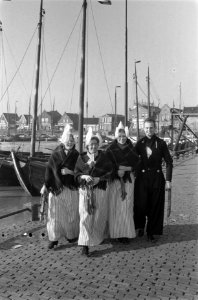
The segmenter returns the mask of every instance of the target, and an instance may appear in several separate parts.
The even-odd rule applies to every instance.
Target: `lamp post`
[[[116,129],[117,123],[117,88],[121,88],[121,86],[117,85],[119,86],[115,86],[115,109],[114,124],[114,131]]]
[[[137,83],[137,75],[136,64],[141,62],[140,59],[139,61],[135,61],[135,79],[136,95],[136,106],[137,122],[137,142],[139,139],[139,119],[138,104],[138,98]]]

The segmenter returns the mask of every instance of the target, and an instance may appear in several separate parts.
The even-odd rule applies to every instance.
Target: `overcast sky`
[[[194,106],[198,104],[198,1],[172,1],[128,0],[128,95],[129,107],[133,106],[135,95],[133,76],[135,60],[141,60],[141,63],[137,64],[137,73],[139,86],[138,93],[140,102],[147,101],[147,84],[146,80],[148,65],[150,70],[151,90],[151,101],[161,106],[166,103],[172,106],[173,101],[178,108],[181,95],[182,106]],[[117,89],[117,113],[124,114],[125,55],[125,0],[112,0],[112,6],[106,6],[99,4],[96,0],[88,1],[87,16],[87,40],[88,44],[87,49],[88,57],[86,65],[88,71],[87,76],[85,102],[88,97],[89,109],[89,118],[93,115],[97,116],[114,112],[115,86],[119,85],[122,87]],[[45,96],[43,100],[43,109],[51,110],[53,101],[55,101],[55,109],[62,114],[66,111],[78,113],[79,102],[80,52],[80,44],[79,39],[81,32],[82,10],[82,0],[44,0],[44,47],[40,89],[40,95]],[[3,28],[0,39],[0,64],[1,68],[0,107],[0,113],[7,111],[7,102],[9,98],[10,112],[15,112],[15,106],[18,114],[28,113],[28,104],[34,85],[37,33],[36,29],[38,24],[40,0],[18,0],[6,1],[0,0],[0,18]],[[46,94],[47,86],[55,70],[57,69],[53,78],[52,83]],[[2,99],[7,84],[11,84],[8,91]],[[20,72],[13,78],[17,68],[21,63]]]

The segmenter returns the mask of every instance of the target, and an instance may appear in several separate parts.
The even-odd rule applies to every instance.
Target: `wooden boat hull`
[[[40,191],[44,183],[44,179],[46,166],[48,160],[47,156],[46,158],[32,157],[25,157],[18,156],[13,150],[11,153],[14,166],[15,172],[22,188],[26,191],[28,195],[35,196],[40,196]]]
[[[12,157],[4,156],[4,158],[1,154],[0,159],[0,185],[3,186],[19,186],[20,184],[16,175],[14,168],[13,162],[11,158]]]

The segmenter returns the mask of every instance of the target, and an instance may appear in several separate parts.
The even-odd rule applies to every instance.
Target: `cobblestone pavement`
[[[172,212],[168,221],[165,217],[164,235],[155,243],[148,242],[145,237],[132,239],[130,245],[124,245],[108,240],[98,247],[91,248],[91,256],[87,258],[81,256],[79,247],[75,244],[70,244],[65,240],[61,240],[59,246],[53,250],[47,250],[47,239],[45,225],[38,222],[31,222],[28,211],[24,218],[25,222],[9,225],[0,220],[1,231],[0,242],[0,300],[40,300],[75,299],[133,299],[163,299],[198,300],[198,294],[197,242],[198,236],[197,202],[198,188],[198,156],[190,159],[181,161],[174,170],[172,194]]]

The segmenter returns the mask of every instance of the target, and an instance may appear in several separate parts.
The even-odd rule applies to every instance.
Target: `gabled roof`
[[[22,116],[23,117],[25,118],[27,122],[30,122],[28,121],[32,119],[32,116],[28,114],[23,114],[20,116],[20,120]]]
[[[3,114],[5,117],[7,121],[8,122],[10,123],[8,124],[15,124],[16,120],[17,122],[19,118],[17,114],[13,113],[3,113]]]
[[[94,125],[99,123],[99,118],[93,117],[91,118],[84,118],[84,124],[93,124]]]
[[[79,119],[79,115],[75,113],[66,113],[68,117],[72,120],[73,124],[73,126],[74,130],[78,130]]]
[[[60,119],[61,118],[61,114],[56,110],[57,111],[50,111],[46,113],[48,114],[52,117],[50,118],[53,119],[53,123],[57,123]]]

